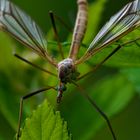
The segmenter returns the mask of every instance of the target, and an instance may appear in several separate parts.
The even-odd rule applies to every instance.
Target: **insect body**
[[[66,58],[68,59],[65,59],[62,61],[58,63],[58,77],[60,80],[60,85],[58,89],[59,92],[58,93],[57,101],[60,102],[62,95],[63,91],[65,91],[65,84],[70,83],[74,80],[75,81],[76,81],[79,75],[79,73],[77,71],[73,61],[71,58]]]
[[[88,15],[88,10],[87,12],[88,7],[87,4],[87,0],[79,0],[77,1],[78,5],[78,11],[75,25],[73,34],[71,46],[70,48],[71,48],[70,50],[69,57],[73,59],[74,60],[76,60],[77,55],[81,45],[81,43],[84,37],[87,25]]]
[[[44,35],[36,23],[25,13],[12,3],[6,0],[0,0],[0,29],[10,34],[11,35],[27,47],[33,50],[37,54],[47,61],[56,68],[58,72],[58,76],[59,84],[57,88],[50,86],[44,89],[39,90],[21,98],[20,107],[19,123],[17,135],[17,138],[19,138],[20,127],[21,121],[23,102],[26,99],[40,92],[45,91],[50,89],[54,89],[58,91],[57,102],[60,102],[62,97],[63,92],[66,90],[66,84],[71,83],[78,87],[81,91],[80,85],[79,87],[76,82],[95,70],[108,59],[124,45],[118,46],[100,63],[92,70],[86,74],[82,76],[80,76],[77,70],[78,65],[88,60],[92,56],[93,56],[98,52],[112,43],[116,41],[124,36],[133,30],[140,26],[140,0],[136,0],[129,3],[110,19],[103,27],[99,32],[93,41],[92,41],[84,55],[80,58],[77,58],[84,35],[86,31],[88,18],[88,10],[87,12],[88,7],[87,0],[77,0],[78,7],[78,11],[75,25],[72,40],[68,57],[61,60],[59,63],[57,60],[52,58],[50,54],[48,53],[47,48],[47,41],[44,36]],[[116,140],[116,137],[109,120],[105,114],[95,103],[87,94],[83,94],[92,105],[101,115],[107,123],[112,135],[114,140]],[[17,55],[15,56],[20,59],[54,76],[56,76],[55,74],[47,70],[42,69]],[[62,58],[64,57],[62,50],[60,46],[60,41],[59,44],[60,51]],[[56,28],[55,31],[56,33]]]
[[[88,10],[87,1],[88,0],[77,0],[78,7],[78,11],[75,25],[73,34],[72,41],[70,49],[69,58],[67,58],[58,63],[58,76],[60,80],[60,88],[62,84],[63,86],[67,83],[71,83],[74,79],[75,82],[76,80],[80,73],[79,74],[76,70],[76,67],[74,63],[76,59],[77,55],[81,45],[81,43],[84,37],[87,25],[87,17],[88,13],[87,8]],[[63,92],[58,90],[58,97],[57,101],[59,101],[61,99],[62,95]]]
[[[76,72],[77,74],[75,66],[72,59],[68,58],[66,59],[65,59],[62,61],[58,63],[58,76],[61,82],[66,84],[66,83],[70,82],[69,83],[73,80],[76,80]]]

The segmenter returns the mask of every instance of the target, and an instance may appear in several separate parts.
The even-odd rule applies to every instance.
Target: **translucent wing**
[[[0,29],[1,29],[9,33],[13,36],[19,41],[25,45],[25,46],[30,48],[38,54],[42,56],[47,59],[49,59],[49,61],[53,62],[53,61],[49,55],[48,56],[47,49],[47,43],[45,39],[43,34],[40,29],[34,21],[27,15],[16,6],[10,2],[6,0],[0,0]]]
[[[125,35],[139,26],[140,26],[140,2],[139,0],[135,0],[135,1],[128,3],[125,7],[112,17],[111,18],[102,28],[96,36],[94,40],[91,43],[89,47],[84,56],[80,59],[78,63],[84,61],[88,59],[94,54],[98,51],[104,48],[113,42],[119,39]]]

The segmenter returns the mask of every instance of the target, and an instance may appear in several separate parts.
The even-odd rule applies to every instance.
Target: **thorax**
[[[72,79],[73,80],[75,81],[79,75],[79,71],[78,73],[77,70],[72,59],[68,58],[67,58],[63,60],[58,63],[58,76],[61,82],[66,84],[67,83],[71,83]]]

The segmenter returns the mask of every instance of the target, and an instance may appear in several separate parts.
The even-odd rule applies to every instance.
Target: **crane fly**
[[[132,43],[132,41],[127,42],[121,45],[119,45],[105,58],[90,71],[83,75],[81,75],[77,70],[78,65],[88,60],[97,53],[111,44],[129,33],[135,29],[140,26],[140,1],[138,0],[129,3],[125,6],[117,13],[113,16],[110,19],[102,28],[90,44],[83,56],[81,58],[77,58],[84,35],[86,31],[88,18],[88,4],[87,0],[77,0],[78,10],[75,24],[69,53],[69,54],[65,59],[64,56],[62,46],[59,40],[58,34],[54,23],[53,14],[51,14],[54,30],[58,44],[59,51],[61,56],[62,60],[59,62],[49,54],[47,50],[47,41],[44,36],[41,30],[35,22],[25,13],[12,3],[6,0],[0,0],[0,29],[10,34],[11,35],[25,46],[33,50],[37,54],[47,61],[57,69],[58,76],[51,72],[42,68],[41,68],[16,54],[14,55],[18,58],[26,62],[31,65],[36,67],[43,71],[48,73],[53,76],[57,76],[58,78],[59,84],[57,88],[53,86],[49,86],[43,89],[38,90],[22,97],[20,103],[19,123],[17,133],[17,139],[19,139],[20,133],[21,118],[22,116],[23,101],[28,98],[34,95],[46,90],[53,89],[58,92],[57,101],[59,103],[66,88],[67,83],[73,84],[79,89],[92,105],[101,115],[105,120],[111,132],[113,139],[116,140],[116,137],[109,120],[105,113],[98,107],[95,103],[77,83],[77,81],[83,78],[93,72],[107,60],[115,53],[126,44]],[[138,37],[136,40],[140,39]]]

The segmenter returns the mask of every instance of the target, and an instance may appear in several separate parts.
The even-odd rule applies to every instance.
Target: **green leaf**
[[[53,108],[52,107],[49,103],[45,100],[42,104],[38,106],[37,110],[34,111],[31,117],[32,118],[27,118],[25,122],[25,125],[21,132],[21,136],[20,140],[71,140],[71,136],[68,132],[67,128],[67,124],[60,116],[60,112],[54,112]]]

